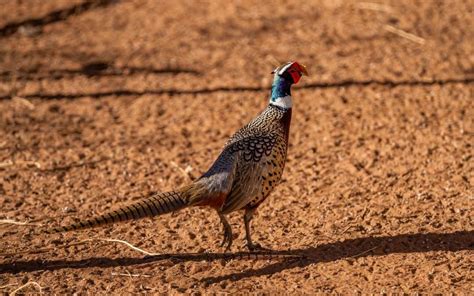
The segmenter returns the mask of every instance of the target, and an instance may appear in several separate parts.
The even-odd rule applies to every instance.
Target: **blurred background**
[[[270,73],[279,63],[295,60],[306,65],[311,74],[293,88],[294,105],[288,160],[282,182],[264,203],[253,221],[253,238],[265,247],[302,253],[308,258],[297,263],[236,260],[229,262],[172,261],[144,262],[139,254],[115,244],[92,243],[81,247],[59,248],[47,253],[0,258],[0,289],[9,292],[32,279],[47,293],[73,294],[81,290],[90,293],[248,293],[256,291],[271,293],[449,293],[472,294],[472,270],[474,175],[473,153],[474,133],[474,25],[473,1],[250,1],[60,0],[0,0],[0,218],[56,226],[99,214],[156,192],[170,190],[193,181],[212,164],[228,137],[266,107],[272,77]],[[217,215],[207,209],[193,208],[171,215],[54,237],[37,235],[35,227],[0,225],[1,250],[22,250],[73,242],[93,237],[120,238],[149,251],[167,253],[218,252],[222,231]],[[243,229],[240,212],[230,216],[236,236],[233,251],[242,250]],[[34,284],[22,292],[39,292]]]
[[[267,87],[271,78],[268,74],[278,61],[298,60],[307,65],[313,74],[305,83],[335,84],[346,80],[406,82],[473,78],[473,55],[472,4],[468,1],[389,1],[381,2],[343,1],[236,1],[232,3],[225,1],[127,1],[111,0],[79,1],[3,0],[0,14],[1,58],[1,73],[0,96],[5,97],[16,91],[24,95],[96,94],[124,90],[135,92],[165,90],[173,87],[186,90],[219,87]],[[13,86],[9,81],[15,77],[19,82]],[[52,80],[45,83],[45,75]]]

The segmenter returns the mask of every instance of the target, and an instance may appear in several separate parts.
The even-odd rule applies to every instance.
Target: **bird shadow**
[[[260,268],[251,268],[240,272],[203,278],[200,281],[210,284],[218,283],[225,280],[236,281],[247,278],[278,273],[282,271],[298,267],[304,267],[315,264],[340,260],[354,260],[361,257],[374,256],[381,256],[399,253],[421,253],[441,251],[455,252],[474,249],[474,231],[460,231],[449,233],[429,233],[403,234],[392,236],[381,236],[377,237],[371,236],[326,243],[313,247],[265,253],[275,257],[278,261]],[[154,263],[164,261],[176,264],[183,262],[194,262],[250,258],[255,260],[255,256],[248,256],[256,253],[242,252],[234,253],[198,253],[164,254],[139,258],[132,257],[120,258],[95,257],[86,259],[74,260],[63,259],[51,260],[38,259],[32,260],[20,260],[7,263],[0,263],[0,274],[13,274],[21,272],[50,271],[65,269],[79,269],[95,267],[106,268],[124,266],[133,266]],[[268,257],[262,256],[267,261]]]

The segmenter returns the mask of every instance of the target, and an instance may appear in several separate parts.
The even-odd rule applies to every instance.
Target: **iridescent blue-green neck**
[[[275,102],[278,98],[282,98],[287,96],[291,96],[291,87],[292,83],[288,79],[276,74],[273,82],[271,91],[270,102]]]

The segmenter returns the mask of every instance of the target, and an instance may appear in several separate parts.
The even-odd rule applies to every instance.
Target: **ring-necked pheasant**
[[[262,248],[257,244],[252,243],[249,224],[256,209],[267,197],[280,180],[284,169],[287,153],[289,132],[292,110],[291,86],[297,83],[303,74],[308,75],[306,68],[297,62],[289,62],[275,69],[269,104],[263,112],[238,131],[229,139],[220,155],[208,171],[191,184],[176,190],[158,194],[119,209],[88,220],[82,221],[68,226],[51,229],[45,232],[51,233],[62,232],[87,228],[129,220],[160,215],[176,211],[191,206],[210,206],[216,210],[224,227],[224,237],[221,247],[226,244],[226,251],[230,249],[233,239],[231,227],[224,215],[237,210],[245,209],[244,220],[246,233],[247,247],[251,250]]]

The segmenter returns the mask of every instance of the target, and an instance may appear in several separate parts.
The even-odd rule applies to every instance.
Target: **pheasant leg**
[[[251,251],[261,251],[268,250],[260,245],[260,244],[252,242],[251,236],[250,225],[250,221],[252,220],[254,212],[255,212],[256,208],[247,209],[249,208],[247,208],[244,215],[245,230],[246,232],[247,248]]]
[[[224,229],[224,237],[222,242],[220,246],[222,247],[225,245],[226,245],[225,252],[228,252],[230,249],[233,241],[233,237],[232,230],[231,226],[224,215],[223,214],[219,214],[219,216],[223,225]]]

